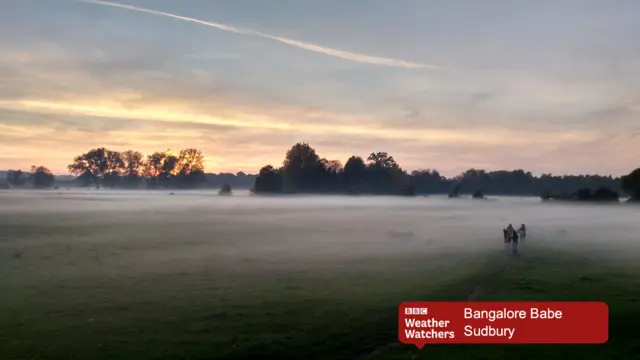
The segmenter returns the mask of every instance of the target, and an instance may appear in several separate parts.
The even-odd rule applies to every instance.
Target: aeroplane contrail
[[[357,62],[394,67],[411,68],[419,68],[442,69],[441,67],[435,65],[423,64],[395,59],[379,57],[329,48],[318,45],[297,40],[268,34],[245,28],[241,28],[214,22],[206,21],[165,12],[102,0],[75,0],[86,3],[113,7],[152,14],[185,21],[196,23],[229,32],[239,34],[256,36],[307,50]]]

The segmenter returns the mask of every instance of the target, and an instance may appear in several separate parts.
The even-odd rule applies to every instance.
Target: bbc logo
[[[428,308],[405,308],[405,315],[427,315],[428,313]]]

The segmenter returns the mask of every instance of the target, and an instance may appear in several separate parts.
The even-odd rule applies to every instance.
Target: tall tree
[[[312,147],[307,143],[297,143],[290,148],[287,152],[284,159],[282,173],[286,186],[292,191],[312,191],[314,187],[314,181],[317,174],[320,158]]]

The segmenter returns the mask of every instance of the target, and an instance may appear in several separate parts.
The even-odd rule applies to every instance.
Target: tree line
[[[15,187],[22,187],[28,185],[34,188],[48,188],[54,186],[55,178],[51,171],[46,166],[31,166],[31,167],[30,172],[24,172],[21,170],[9,170],[6,175],[7,183],[8,184]]]
[[[367,157],[351,156],[343,166],[340,161],[321,158],[308,143],[297,143],[286,152],[282,165],[278,167],[267,165],[261,168],[252,190],[256,193],[326,193],[411,195],[420,194],[457,194],[528,195],[539,196],[544,193],[571,194],[583,190],[579,193],[584,196],[584,189],[593,189],[595,193],[616,193],[624,191],[634,198],[640,196],[640,168],[623,178],[618,177],[595,175],[573,175],[555,176],[547,173],[537,177],[531,173],[521,170],[505,171],[490,171],[470,169],[452,178],[448,178],[440,174],[437,170],[427,169],[408,172],[402,169],[392,156],[385,152],[374,152]]]
[[[175,154],[168,150],[155,152],[145,157],[142,153],[132,150],[128,150],[121,152],[111,150],[104,148],[96,148],[76,157],[68,167],[69,172],[74,175],[86,186],[91,184],[98,188],[138,188],[141,182],[145,182],[148,188],[168,187],[191,188],[197,187],[204,179],[204,156],[200,150],[192,148],[184,149]]]
[[[105,148],[96,148],[74,158],[72,163],[68,165],[68,169],[71,174],[75,175],[72,181],[66,180],[61,176],[55,179],[50,170],[44,167],[33,168],[31,173],[18,170],[9,170],[6,175],[6,184],[10,187],[25,187],[46,188],[55,185],[70,187],[92,187],[106,189],[112,188],[131,189],[146,188],[150,189],[173,188],[219,188],[226,183],[234,187],[247,189],[253,186],[256,176],[242,172],[213,174],[204,172],[204,156],[200,150],[191,148],[184,149],[175,154],[169,150],[155,152],[146,156],[140,152],[134,150],[116,151]],[[39,180],[35,183],[31,180],[43,178],[43,182]],[[46,178],[41,176],[46,173]]]
[[[91,150],[74,158],[68,169],[80,186],[100,188],[146,188],[150,189],[169,188],[194,188],[213,187],[229,189],[233,187],[250,188],[255,194],[276,193],[313,193],[394,195],[447,194],[532,195],[536,196],[554,194],[559,198],[578,193],[584,196],[587,188],[597,193],[625,192],[635,199],[640,198],[640,168],[623,177],[592,175],[573,175],[555,176],[547,173],[538,177],[522,170],[505,171],[490,171],[471,169],[451,178],[447,178],[434,169],[426,169],[407,172],[387,152],[373,152],[366,157],[352,156],[343,164],[338,160],[330,160],[320,157],[308,143],[296,143],[286,153],[281,166],[265,165],[256,175],[240,173],[207,174],[204,170],[204,155],[199,149],[187,148],[174,153],[169,150],[156,152],[146,155],[134,150],[116,151],[102,147]],[[43,166],[33,166],[29,174],[19,170],[7,172],[7,183],[17,187],[29,184],[37,188],[53,187],[55,180],[50,170]]]

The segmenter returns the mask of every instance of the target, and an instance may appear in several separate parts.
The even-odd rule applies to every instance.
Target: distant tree
[[[400,188],[408,185],[404,183],[406,175],[396,162],[392,156],[385,152],[376,152],[370,154],[367,159],[367,179],[368,189],[373,192],[379,194],[391,194],[401,192]]]
[[[98,149],[93,149],[86,153],[76,157],[73,163],[68,166],[69,171],[70,173],[78,176],[83,174],[91,177],[95,185],[98,190],[102,184],[103,185],[105,175],[111,171],[110,157],[110,151],[105,148],[96,148]]]
[[[175,175],[180,171],[179,166],[179,160],[178,156],[170,154],[167,154],[163,160],[162,164],[162,168],[161,175],[167,176],[168,177],[174,175]]]
[[[129,188],[137,188],[139,184],[143,171],[144,165],[144,158],[143,154],[137,151],[128,150],[121,153],[121,156],[123,168],[122,174],[123,178],[123,183],[124,187]]]
[[[231,195],[232,193],[232,187],[228,183],[224,183],[221,188],[219,192],[219,195]]]
[[[427,170],[417,170],[412,172],[410,176],[411,181],[413,185],[417,192],[422,193],[436,193],[444,191],[444,186],[448,180],[439,174],[438,170],[425,169]]]
[[[178,158],[178,162],[179,172],[189,174],[195,171],[204,172],[204,157],[201,151],[197,149],[193,148],[188,148],[180,151]]]
[[[297,143],[288,150],[285,156],[281,173],[286,190],[294,192],[300,191],[305,192],[314,191],[320,167],[319,164],[321,159],[316,153],[314,149],[307,143]]]
[[[204,172],[204,156],[200,150],[191,148],[180,150],[178,158],[178,163],[177,163],[179,183],[181,187],[190,187],[188,188],[196,187],[203,183],[205,179]]]
[[[592,198],[592,196],[591,189],[587,188],[582,188],[572,194],[572,198],[576,200],[580,200],[584,201],[593,199]]]
[[[611,189],[605,187],[601,187],[594,191],[589,188],[581,188],[576,191],[569,194],[566,193],[554,194],[548,191],[543,192],[541,196],[541,200],[554,200],[573,201],[615,202],[619,201],[619,194]]]
[[[33,182],[33,188],[48,188],[53,186],[55,180],[54,176],[51,171],[47,168],[43,166],[31,166],[31,170]]]
[[[640,168],[637,168],[628,174],[622,177],[621,180],[623,190],[630,196],[632,201],[640,201]]]
[[[252,190],[255,193],[278,193],[282,191],[282,177],[280,171],[276,170],[271,165],[267,165],[260,169],[260,171],[255,181],[255,184]]]
[[[366,177],[366,173],[367,169],[366,165],[364,161],[361,157],[356,156],[352,156],[346,161],[343,172],[344,181],[347,188],[347,192],[352,193],[359,193],[363,191],[364,184]]]
[[[89,171],[85,171],[76,177],[76,181],[81,184],[82,187],[88,187],[95,184],[95,181],[93,176]]]
[[[24,174],[21,170],[9,170],[6,175],[8,184],[15,187],[20,187],[25,185],[27,179],[26,178]]]
[[[158,185],[158,178],[163,171],[163,167],[164,161],[167,156],[167,152],[156,152],[147,156],[146,160],[143,165],[143,174],[147,181],[148,187],[152,188],[156,188]]]
[[[592,194],[592,199],[595,201],[612,201],[616,202],[619,201],[619,194],[616,192],[610,189],[605,187],[603,187],[596,189]]]
[[[150,159],[148,159],[147,167],[144,172],[150,174],[149,178],[151,183],[149,187],[155,187],[160,186],[168,188],[176,185],[175,177],[180,173],[179,161],[180,161],[179,157],[171,153],[169,149],[165,152],[157,152],[151,155]]]
[[[388,153],[384,152],[377,152],[375,153],[371,153],[367,159],[369,162],[369,167],[375,169],[394,170],[400,168],[396,162],[393,157],[388,155]]]
[[[399,190],[398,195],[407,196],[414,196],[416,195],[415,188],[413,184],[409,182],[408,181],[405,185],[401,186]]]
[[[321,158],[308,143],[297,143],[287,151],[281,168],[263,167],[262,174],[229,173],[209,174],[204,172],[204,156],[200,150],[192,148],[182,149],[176,156],[168,150],[154,153],[144,159],[141,153],[131,150],[119,152],[99,147],[77,157],[68,167],[70,172],[77,176],[77,181],[87,185],[93,184],[97,187],[137,187],[140,178],[145,178],[148,188],[163,187],[182,187],[191,188],[201,186],[220,189],[224,182],[235,188],[253,187],[257,191],[277,192],[356,193],[393,194],[399,195],[439,193],[457,197],[463,190],[482,189],[484,194],[527,195],[543,195],[547,198],[565,198],[578,197],[579,189],[597,189],[606,188],[614,192],[624,191],[637,200],[640,194],[640,168],[620,179],[611,176],[589,175],[573,175],[555,176],[547,173],[537,177],[522,169],[489,171],[480,169],[469,169],[451,178],[444,177],[436,170],[417,170],[407,174],[387,152],[373,152],[365,160],[358,156],[349,157],[343,168],[339,161]],[[7,173],[7,182],[16,187],[31,180],[18,171]],[[588,196],[605,195],[596,191]]]
[[[118,186],[122,177],[122,173],[124,170],[125,164],[121,153],[116,151],[107,150],[105,155],[106,165],[106,169],[103,175],[103,184],[104,188],[114,188]]]

